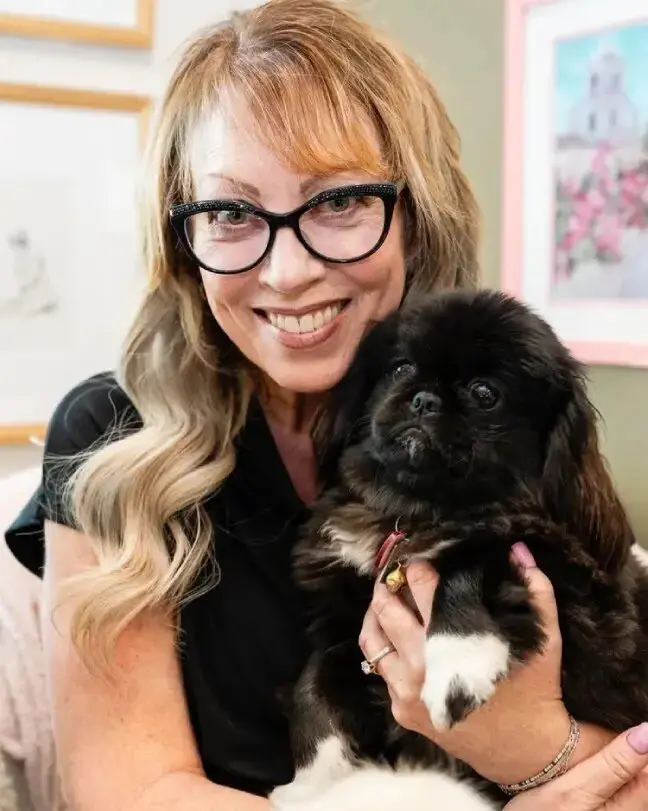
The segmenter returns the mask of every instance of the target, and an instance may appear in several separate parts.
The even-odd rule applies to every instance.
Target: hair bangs
[[[254,123],[259,140],[293,170],[305,174],[324,176],[344,171],[359,170],[377,178],[392,179],[394,171],[386,159],[379,133],[368,110],[342,83],[329,75],[326,79],[313,75],[312,71],[298,71],[271,63],[266,65],[250,65],[250,70],[236,72],[229,83],[229,92],[221,95],[221,100],[228,96],[228,111],[235,115],[238,101],[243,103]]]

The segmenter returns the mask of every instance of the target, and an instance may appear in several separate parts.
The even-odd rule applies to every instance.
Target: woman
[[[62,400],[50,424],[38,509],[20,519],[9,537],[14,552],[34,570],[40,569],[44,523],[46,587],[54,620],[45,630],[61,776],[69,802],[76,809],[267,809],[265,794],[293,776],[282,696],[291,689],[306,655],[301,607],[290,574],[290,548],[318,488],[309,427],[328,390],[343,375],[369,321],[382,318],[409,296],[436,288],[474,285],[477,273],[477,208],[459,165],[458,139],[432,86],[420,68],[358,19],[328,0],[272,0],[196,38],[186,50],[167,90],[152,141],[150,182],[144,217],[149,287],[126,344],[117,383],[107,374],[81,383]],[[559,695],[557,639],[544,657],[501,690],[504,697],[485,721],[478,716],[442,742],[493,780],[508,783],[536,774],[566,741],[568,720]],[[380,663],[400,722],[432,736],[414,700],[419,672],[406,653],[421,641],[408,610],[378,591],[363,634],[363,652],[371,658],[390,636],[398,650]],[[585,726],[570,766],[602,748],[612,735]],[[429,601],[434,579],[426,571],[410,582],[419,599]],[[518,722],[533,707],[533,747]]]

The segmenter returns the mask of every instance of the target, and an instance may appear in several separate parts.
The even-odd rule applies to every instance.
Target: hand
[[[366,658],[371,658],[391,642],[395,649],[378,663],[377,672],[386,682],[391,698],[394,717],[401,726],[423,734],[494,782],[513,783],[537,773],[553,759],[568,737],[569,719],[561,698],[560,670],[562,647],[555,602],[551,583],[536,566],[526,547],[518,548],[516,560],[524,569],[531,596],[537,606],[548,640],[543,652],[524,665],[514,666],[508,679],[500,684],[492,698],[449,731],[441,733],[432,726],[427,709],[420,699],[425,672],[425,629],[415,614],[398,595],[391,595],[383,584],[376,583],[372,604],[366,615],[360,638],[360,646]],[[421,616],[430,618],[438,576],[430,565],[415,561],[406,569],[409,590]]]
[[[628,732],[620,735],[598,753],[574,767],[566,774],[539,788],[528,791],[510,801],[505,807],[505,811],[645,811],[648,806],[648,722]]]

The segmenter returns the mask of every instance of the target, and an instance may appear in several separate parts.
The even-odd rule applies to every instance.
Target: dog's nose
[[[410,405],[411,410],[416,414],[420,416],[424,416],[432,414],[438,411],[440,406],[440,398],[431,393],[422,391],[417,393],[413,398]]]

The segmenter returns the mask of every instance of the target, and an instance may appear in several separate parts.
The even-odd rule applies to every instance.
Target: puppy
[[[583,371],[543,320],[517,301],[495,291],[438,294],[394,314],[368,332],[349,371],[333,393],[328,420],[320,426],[322,472],[328,485],[295,552],[295,572],[309,607],[313,653],[296,692],[294,710],[295,781],[270,795],[277,808],[315,808],[330,795],[336,809],[381,808],[378,798],[410,791],[407,809],[500,808],[506,800],[504,794],[419,735],[404,730],[393,719],[384,681],[361,671],[358,638],[376,577],[384,578],[411,559],[428,559],[440,574],[431,618],[427,616],[426,675],[421,697],[435,727],[446,730],[488,700],[514,663],[523,662],[543,647],[544,635],[521,573],[510,563],[511,544],[523,540],[553,584],[563,638],[563,688],[566,707],[576,718],[620,731],[648,718],[648,579],[630,552],[633,535],[598,448],[596,412],[588,400]],[[369,804],[365,790],[370,784],[375,795]]]

